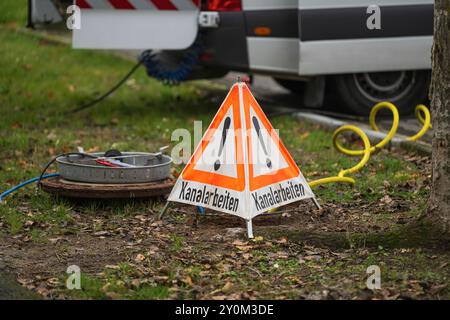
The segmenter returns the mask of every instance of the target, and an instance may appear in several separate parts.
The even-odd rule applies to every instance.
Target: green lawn
[[[425,208],[429,190],[429,158],[403,152],[384,150],[372,157],[368,165],[356,175],[357,185],[325,185],[314,190],[324,207],[321,213],[293,212],[282,217],[287,220],[275,226],[262,220],[258,229],[264,239],[250,243],[235,239],[214,243],[212,237],[223,234],[225,227],[211,216],[200,219],[200,230],[193,228],[188,208],[176,209],[161,226],[153,220],[163,202],[127,202],[74,204],[66,200],[53,198],[31,186],[11,195],[0,207],[0,235],[7,244],[19,241],[24,247],[19,258],[12,253],[10,262],[22,271],[18,260],[39,259],[45,262],[47,252],[57,251],[56,256],[61,256],[42,277],[30,279],[33,283],[47,286],[43,292],[37,284],[32,288],[47,297],[56,298],[60,295],[78,298],[200,298],[204,297],[259,298],[313,298],[326,289],[338,298],[405,297],[449,297],[448,253],[427,242],[429,230],[412,243],[403,224],[414,220]],[[94,98],[108,89],[132,67],[133,63],[107,53],[72,49],[23,28],[25,17],[24,1],[4,0],[0,6],[0,41],[3,50],[0,59],[0,190],[5,190],[27,179],[37,176],[47,161],[57,154],[75,150],[79,145],[88,150],[106,150],[114,147],[123,150],[155,151],[162,145],[174,146],[170,133],[177,128],[186,128],[192,133],[194,120],[204,121],[204,130],[226,94],[227,88],[208,81],[191,82],[172,87],[163,85],[147,77],[144,69],[140,69],[121,89],[95,107],[85,112],[68,115],[64,112]],[[350,167],[359,160],[336,153],[331,144],[332,132],[313,124],[301,122],[290,116],[281,116],[271,121],[306,177],[310,180],[337,174],[340,169]],[[83,276],[83,291],[70,292],[63,289],[65,270],[70,257],[72,241],[88,251],[82,261],[93,270]],[[371,293],[364,289],[365,267],[379,263],[386,272],[386,291]],[[229,226],[243,226],[231,219]],[[108,236],[99,236],[98,232],[107,230]],[[254,269],[264,276],[262,281]],[[282,269],[284,277],[276,277]]]
[[[0,7],[1,11],[0,18],[0,23],[12,23],[22,25],[26,25],[27,15],[26,0],[13,1],[11,0],[6,0],[1,2]]]

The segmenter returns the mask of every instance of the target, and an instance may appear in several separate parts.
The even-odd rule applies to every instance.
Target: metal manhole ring
[[[71,198],[102,199],[121,199],[144,198],[151,198],[163,196],[169,194],[175,184],[175,180],[171,179],[148,183],[130,184],[100,184],[78,183],[71,181],[67,181],[60,177],[56,177],[43,181],[41,185],[44,191],[54,195]]]
[[[61,176],[67,180],[79,182],[106,184],[125,184],[146,183],[163,180],[169,178],[172,159],[168,156],[163,154],[159,155],[151,153],[139,152],[122,152],[122,158],[123,162],[137,167],[129,167],[113,168],[97,164],[93,158],[85,158],[78,156],[62,156],[56,159],[58,166],[58,171]],[[100,152],[98,153],[91,153],[90,156],[101,157],[105,154]]]

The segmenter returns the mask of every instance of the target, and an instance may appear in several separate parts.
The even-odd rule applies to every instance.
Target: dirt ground
[[[138,298],[249,299],[273,298],[280,299],[357,299],[448,298],[450,247],[417,224],[417,217],[411,216],[410,209],[415,204],[387,198],[374,205],[356,199],[350,203],[324,203],[320,211],[308,200],[280,209],[279,213],[261,215],[254,220],[255,240],[247,241],[244,221],[238,217],[212,212],[200,217],[191,206],[175,205],[162,221],[156,218],[161,201],[141,212],[115,214],[108,209],[108,204],[96,204],[95,214],[83,212],[91,203],[74,203],[71,221],[58,236],[41,241],[32,240],[26,233],[3,237],[0,246],[0,259],[14,271],[20,284],[46,298],[134,298],[144,288],[160,288],[162,293]],[[68,265],[77,264],[86,276],[96,280],[82,291],[69,291],[64,288],[65,273]],[[370,290],[365,287],[367,265],[380,265],[384,273],[381,290]],[[425,168],[430,163],[421,163]]]

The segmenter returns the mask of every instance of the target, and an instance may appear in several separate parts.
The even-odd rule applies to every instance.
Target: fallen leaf
[[[283,237],[277,240],[275,240],[276,243],[281,244],[286,244],[288,241],[286,237]]]
[[[386,204],[389,204],[393,202],[393,199],[388,195],[386,195],[379,201]]]
[[[106,270],[107,269],[118,270],[121,268],[117,265],[105,265]]]
[[[443,285],[436,285],[432,286],[430,290],[431,294],[437,294],[441,291],[447,288],[447,285],[445,284],[441,284]]]
[[[283,259],[287,259],[289,256],[290,255],[286,252],[278,251],[280,252],[276,252],[277,259],[278,258]]]
[[[17,122],[16,122],[10,127],[13,129],[19,129],[23,127],[21,123]]]
[[[169,278],[168,276],[154,276],[153,278],[156,283],[163,284],[167,282]]]
[[[226,283],[221,290],[223,293],[227,293],[230,292],[233,287],[233,284],[232,283],[228,281],[227,283],[226,281]]]
[[[133,288],[137,288],[136,289],[140,287],[140,280],[138,279],[134,279],[131,281],[131,285]]]
[[[322,256],[318,255],[312,255],[308,256],[305,256],[304,259],[308,261],[318,261],[322,259]]]
[[[59,279],[57,278],[49,278],[48,280],[47,278],[47,283],[50,285],[55,286],[59,284]]]
[[[110,299],[115,300],[120,299],[120,295],[116,293],[112,292],[106,292],[105,295]]]
[[[247,245],[247,242],[244,242],[240,240],[236,240],[232,242],[233,245],[238,246],[243,246]]]
[[[104,236],[109,235],[109,232],[107,231],[100,231],[96,232],[92,235],[97,236]]]
[[[189,276],[187,276],[183,281],[185,284],[191,287],[193,286],[193,282],[191,277]]]
[[[24,226],[26,227],[33,226],[34,225],[34,221],[29,220],[25,222]]]
[[[137,262],[141,262],[145,260],[145,256],[142,254],[138,254],[135,258],[134,260]]]
[[[307,131],[305,132],[301,135],[300,136],[301,139],[303,139],[307,138],[310,134],[310,133],[311,132]]]
[[[241,256],[245,259],[248,260],[253,257],[252,254],[248,253],[245,253]]]
[[[100,151],[100,147],[99,146],[95,146],[90,148],[84,151],[87,153],[91,153]]]

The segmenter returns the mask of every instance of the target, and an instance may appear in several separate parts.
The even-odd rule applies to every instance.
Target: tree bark
[[[432,78],[430,91],[431,103],[432,123],[434,132],[432,144],[432,188],[428,206],[427,216],[440,228],[446,233],[450,233],[450,162],[449,164],[450,154],[449,138],[450,134],[450,0],[436,0],[434,12],[434,40],[432,52]]]

